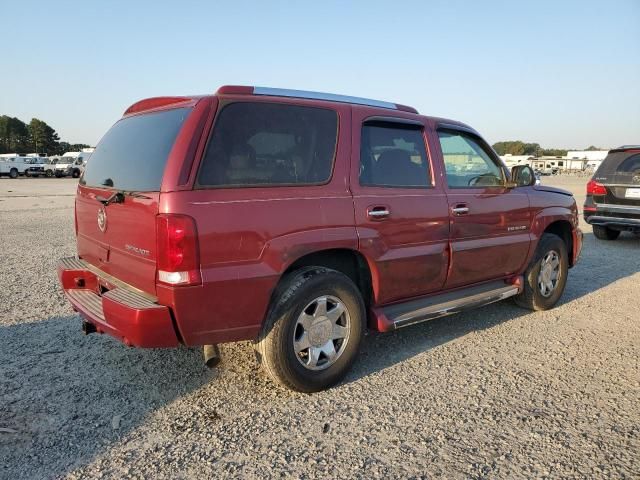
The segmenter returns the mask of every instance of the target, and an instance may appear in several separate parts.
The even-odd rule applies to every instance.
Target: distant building
[[[534,157],[529,155],[518,155],[506,154],[500,157],[507,167],[510,168],[517,165],[531,165],[532,161],[533,161]]]
[[[547,156],[541,156],[533,159],[532,164],[532,168],[537,171],[547,174],[555,173],[559,171],[567,170],[567,161],[563,157]]]
[[[598,150],[596,151],[587,150],[583,151],[569,151],[565,157],[560,157],[546,156],[536,157],[528,155],[517,155],[507,154],[499,156],[508,168],[518,165],[530,165],[534,170],[546,173],[562,171],[573,171],[596,170],[607,155],[609,150]]]
[[[565,158],[569,161],[582,161],[584,165],[583,169],[597,169],[608,154],[609,150],[587,150],[583,151],[569,151]]]
[[[608,150],[587,150],[585,151],[568,151],[565,158],[570,159],[575,159],[598,160],[604,160],[609,152]]]

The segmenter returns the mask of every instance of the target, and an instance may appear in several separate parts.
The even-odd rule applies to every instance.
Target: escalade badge
[[[106,212],[103,207],[98,210],[97,217],[97,223],[100,230],[100,231],[105,232],[107,227],[107,219]]]

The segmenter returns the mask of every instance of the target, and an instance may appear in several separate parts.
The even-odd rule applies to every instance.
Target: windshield
[[[92,154],[80,183],[87,186],[106,187],[127,191],[159,191],[167,159],[182,125],[191,110],[190,108],[179,108],[129,117],[120,120],[107,132]]]

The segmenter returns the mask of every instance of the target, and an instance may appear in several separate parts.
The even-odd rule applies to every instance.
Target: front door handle
[[[452,213],[457,216],[465,215],[465,214],[469,213],[469,208],[463,205],[456,205],[458,206],[452,208]]]
[[[387,218],[390,214],[390,210],[386,207],[382,206],[378,206],[376,207],[371,207],[367,209],[367,216],[371,219],[378,220]]]

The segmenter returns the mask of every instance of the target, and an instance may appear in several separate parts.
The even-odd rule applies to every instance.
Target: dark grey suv
[[[594,235],[599,239],[606,240],[615,240],[619,236],[621,231],[629,231],[640,234],[640,145],[628,145],[611,150],[592,178],[587,185],[587,195],[583,210],[585,221],[593,226]]]

